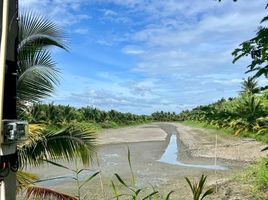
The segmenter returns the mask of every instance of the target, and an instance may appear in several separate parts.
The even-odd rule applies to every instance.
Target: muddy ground
[[[188,127],[177,123],[154,123],[154,124],[132,127],[108,130],[101,133],[98,139],[99,147],[97,157],[99,158],[90,166],[88,171],[83,172],[80,178],[84,180],[96,171],[101,171],[101,174],[85,185],[82,194],[87,194],[86,199],[113,199],[113,193],[111,183],[112,179],[119,189],[119,193],[127,193],[126,189],[116,180],[114,173],[118,173],[127,183],[131,183],[131,174],[128,162],[127,149],[129,148],[131,152],[131,158],[133,171],[136,178],[136,187],[145,188],[146,193],[150,193],[153,185],[162,195],[166,195],[169,191],[174,190],[174,192],[171,199],[185,200],[192,199],[189,188],[184,178],[185,176],[196,179],[203,174],[208,175],[208,185],[217,185],[218,192],[209,199],[237,199],[249,200],[253,198],[245,196],[238,186],[231,182],[227,183],[232,177],[258,158],[266,155],[260,152],[263,145],[253,140],[247,139],[241,139],[229,136],[217,136],[217,147],[215,152],[215,135],[206,133],[207,130]],[[215,161],[217,165],[225,167],[227,170],[216,170],[194,167],[187,167],[169,164],[158,161],[165,151],[170,141],[171,135],[176,135],[178,148],[177,159],[185,164],[200,165],[215,165]],[[55,180],[42,182],[40,185],[73,195],[76,195],[76,184],[70,179],[57,179]],[[59,176],[73,176],[73,174],[67,170],[51,166],[29,169],[31,172],[36,173],[43,179]],[[76,165],[64,162],[60,163],[71,168],[83,168],[81,164]],[[132,199],[124,195],[121,199]],[[215,160],[215,154],[218,159]]]

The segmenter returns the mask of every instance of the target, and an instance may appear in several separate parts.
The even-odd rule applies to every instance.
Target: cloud
[[[233,66],[231,53],[240,43],[254,36],[260,21],[265,14],[264,3],[260,1],[239,1],[235,3],[226,0],[221,2],[215,1],[205,2],[201,0],[190,1],[186,0],[153,0],[95,0],[89,1],[83,0],[65,1],[61,0],[47,1],[28,0],[32,6],[38,8],[43,7],[42,12],[51,14],[53,18],[68,27],[76,25],[72,32],[88,35],[88,41],[83,35],[83,40],[76,51],[77,59],[86,58],[91,67],[87,76],[77,69],[79,75],[64,75],[64,83],[59,90],[58,101],[64,103],[71,102],[77,106],[92,105],[105,109],[116,109],[122,111],[129,111],[137,113],[150,113],[158,110],[171,111],[178,111],[192,108],[197,105],[211,103],[216,99],[225,98],[237,95],[243,78],[248,77],[244,74],[249,59],[244,59]],[[73,59],[73,64],[63,61],[63,66],[69,66],[70,71],[75,74],[72,67],[77,65],[77,60]],[[111,65],[108,61],[111,57],[116,61]],[[94,66],[91,62],[96,60],[98,64]],[[89,53],[89,48],[95,50]]]
[[[103,11],[104,15],[107,16],[112,16],[113,17],[114,16],[118,16],[118,13],[112,10],[104,9],[100,10]]]
[[[66,26],[74,24],[79,23],[82,21],[87,20],[91,18],[88,14],[82,13],[81,8],[84,6],[88,5],[88,1],[86,0],[52,0],[54,1],[48,0],[41,0],[43,1],[35,0],[20,0],[19,3],[20,10],[30,10],[39,13],[44,16],[46,16],[53,20],[56,23],[62,26]]]
[[[127,46],[123,48],[122,51],[122,52],[126,54],[130,54],[137,55],[145,53],[143,52],[145,51],[140,48],[136,46]]]
[[[87,34],[89,30],[86,28],[82,29],[84,28],[77,28],[79,29],[75,29],[74,32],[80,34],[85,35],[83,34]]]

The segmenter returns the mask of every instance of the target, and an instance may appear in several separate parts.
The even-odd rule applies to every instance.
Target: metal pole
[[[16,69],[17,71],[16,62],[16,56],[18,28],[17,20],[18,10],[17,0],[0,0],[0,21],[2,22],[1,27],[1,35],[0,58],[0,122],[0,159],[2,168],[4,162],[9,164],[4,164],[9,167],[9,165],[14,158],[16,151],[16,143],[5,143],[4,139],[3,126],[3,120],[11,119],[14,120],[16,119]],[[0,180],[1,187],[0,190],[0,200],[16,200],[16,174],[14,170],[10,170],[7,176],[1,175]]]
[[[4,96],[5,80],[5,69],[6,59],[7,45],[7,41],[8,21],[9,1],[10,0],[3,0],[3,4],[2,21],[2,28],[1,39],[0,58],[1,77],[0,84],[0,135],[0,144],[4,143],[3,142],[3,138],[4,138],[2,130],[3,130],[3,126],[2,122],[3,118]],[[6,199],[6,195],[5,190],[6,190],[5,186],[5,182],[4,178],[1,182],[1,200],[5,200]],[[1,146],[0,147],[0,151],[3,152]]]
[[[8,18],[9,4],[9,0],[3,0],[3,5],[2,24],[1,42],[0,57],[0,65],[1,71],[0,90],[0,130],[4,130],[2,128],[3,113],[4,101],[4,96],[5,78],[5,69],[6,61],[7,43],[8,25]],[[0,144],[3,142],[3,135],[2,131],[1,131]]]

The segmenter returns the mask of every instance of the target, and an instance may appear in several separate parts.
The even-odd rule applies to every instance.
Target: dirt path
[[[215,149],[216,141],[215,134],[208,134],[209,130],[198,128],[194,128],[186,126],[179,124],[175,124],[179,133],[180,140],[185,144],[191,153],[195,157],[208,157],[210,158],[215,157],[215,150],[216,150],[216,156],[219,158],[246,162],[250,162],[254,161],[259,158],[267,155],[267,152],[260,152],[266,145],[262,145],[261,143],[249,138],[240,138],[232,136],[221,136],[223,135],[217,137],[217,148]]]
[[[114,173],[118,173],[125,180],[129,183],[131,178],[127,157],[127,149],[130,148],[133,171],[136,178],[136,187],[145,188],[149,191],[152,184],[162,194],[166,194],[172,190],[176,191],[173,195],[172,199],[191,200],[190,190],[183,177],[197,178],[203,174],[208,175],[209,185],[226,181],[235,174],[257,158],[265,155],[258,152],[263,148],[261,144],[251,140],[243,140],[232,137],[218,136],[217,165],[225,167],[227,170],[213,170],[196,166],[200,166],[207,165],[211,166],[215,164],[215,136],[208,134],[202,129],[198,129],[185,126],[175,123],[154,123],[154,124],[125,128],[106,130],[100,134],[99,141],[98,157],[99,165],[95,163],[90,167],[90,171],[82,174],[82,179],[87,177],[96,171],[101,171],[101,176],[96,178],[87,185],[82,193],[86,193],[89,195],[87,199],[105,200],[113,197],[111,185],[111,180],[114,180],[121,192],[127,192],[115,179]],[[177,160],[183,165],[170,164],[159,161],[169,146],[171,141],[171,136],[176,136],[177,156]],[[76,188],[74,182],[70,181],[59,180],[54,182],[42,183],[42,184],[62,192],[75,195]],[[35,172],[43,178],[70,175],[71,172],[50,166],[43,169],[32,168],[30,172]],[[224,191],[215,195],[212,199],[220,199],[231,200],[232,192],[229,191],[227,196]],[[76,167],[70,163],[61,162],[71,168]],[[242,151],[251,152],[242,154]],[[124,200],[130,198],[120,198]],[[193,165],[195,167],[186,167]]]

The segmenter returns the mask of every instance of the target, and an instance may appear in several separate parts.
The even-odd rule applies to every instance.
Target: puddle
[[[222,166],[216,165],[210,165],[192,164],[188,164],[180,162],[178,156],[178,151],[177,137],[176,135],[172,135],[170,139],[170,141],[164,153],[158,161],[161,162],[173,165],[176,165],[184,167],[201,168],[215,170],[226,170],[227,168]]]

